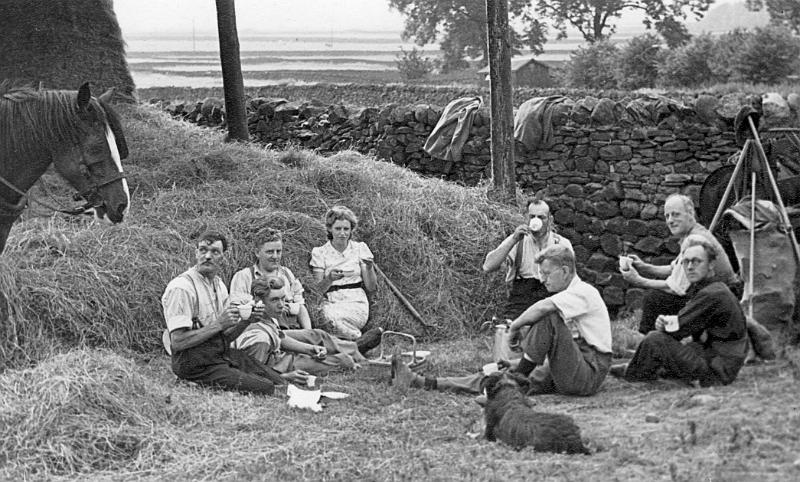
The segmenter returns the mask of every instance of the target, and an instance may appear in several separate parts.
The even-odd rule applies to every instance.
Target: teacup
[[[248,303],[246,303],[238,306],[238,310],[241,318],[243,319],[241,320],[248,320],[250,317],[252,313],[253,308],[252,304]]]
[[[306,381],[307,387],[314,388],[316,384],[316,379],[317,377],[312,375],[308,375]]]
[[[678,331],[679,328],[678,317],[674,315],[666,316],[665,315],[666,323],[664,328],[666,332],[673,332]]]
[[[536,232],[543,228],[543,224],[542,220],[536,217],[530,219],[529,223],[529,227],[532,231]]]
[[[632,264],[632,258],[628,256],[619,256],[619,266],[622,271],[627,271],[631,268]]]

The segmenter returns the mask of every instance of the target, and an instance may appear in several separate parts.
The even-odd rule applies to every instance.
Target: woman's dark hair
[[[336,221],[343,220],[349,221],[351,226],[351,233],[355,230],[358,224],[358,219],[351,209],[344,206],[334,206],[327,211],[324,218],[327,234],[327,239],[331,241],[332,237],[331,230],[333,225]]]

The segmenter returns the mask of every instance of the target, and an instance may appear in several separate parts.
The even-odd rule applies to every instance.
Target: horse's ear
[[[100,100],[105,103],[110,103],[114,96],[116,92],[116,88],[115,87],[111,87],[99,97]]]
[[[78,93],[77,99],[78,107],[81,109],[85,109],[88,105],[91,98],[90,86],[89,81],[80,86]]]

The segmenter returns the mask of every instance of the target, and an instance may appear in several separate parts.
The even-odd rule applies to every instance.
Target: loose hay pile
[[[373,298],[371,324],[412,332],[429,340],[473,332],[482,321],[489,318],[504,297],[502,273],[484,274],[481,270],[483,258],[518,220],[516,210],[488,202],[482,188],[464,188],[436,180],[422,178],[399,167],[347,151],[326,159],[300,150],[277,153],[250,145],[222,143],[222,134],[175,122],[145,107],[122,107],[132,155],[125,165],[133,197],[131,212],[121,226],[92,226],[88,220],[31,218],[13,227],[6,253],[0,259],[0,316],[9,320],[0,325],[0,368],[29,365],[62,348],[84,344],[141,351],[157,349],[163,324],[159,299],[167,282],[192,264],[191,239],[208,227],[228,233],[232,248],[222,277],[228,282],[234,271],[253,262],[253,249],[267,226],[286,231],[284,262],[303,280],[311,306],[317,303],[321,294],[313,292],[308,264],[310,249],[326,242],[321,216],[333,204],[349,205],[361,219],[355,237],[369,244],[381,269],[401,289],[433,328],[425,328],[411,318],[383,283]],[[176,166],[197,166],[202,159],[202,169],[176,169]]]
[[[109,470],[137,470],[149,468],[153,461],[169,459],[182,446],[174,437],[180,425],[192,422],[189,406],[167,403],[169,388],[143,376],[134,363],[110,352],[77,350],[45,361],[33,369],[8,372],[0,377],[0,466],[0,477],[5,479],[12,474],[26,474],[46,478],[50,476]]]

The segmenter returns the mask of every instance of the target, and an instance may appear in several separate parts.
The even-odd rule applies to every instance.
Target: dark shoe
[[[628,367],[628,363],[623,363],[617,364],[611,366],[609,370],[609,374],[615,377],[620,378],[624,378]]]
[[[370,350],[380,345],[383,331],[379,326],[371,329],[364,333],[356,341],[359,352],[364,356]]]

